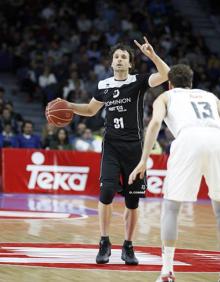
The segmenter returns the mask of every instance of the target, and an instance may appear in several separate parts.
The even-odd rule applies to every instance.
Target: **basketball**
[[[64,100],[63,100],[58,99],[54,100],[49,103],[48,104],[46,108],[45,113],[47,120],[50,124],[52,124],[57,127],[63,127],[69,124],[71,121],[73,117],[73,112],[68,106],[68,102]]]

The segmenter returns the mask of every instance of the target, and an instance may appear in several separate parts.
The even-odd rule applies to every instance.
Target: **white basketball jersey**
[[[167,91],[166,94],[168,97],[167,114],[164,120],[168,127],[176,138],[178,134],[183,128],[190,127],[216,127],[220,129],[220,118],[218,113],[217,102],[217,97],[213,94],[209,92],[202,90],[198,89],[194,89],[174,88],[174,89]]]

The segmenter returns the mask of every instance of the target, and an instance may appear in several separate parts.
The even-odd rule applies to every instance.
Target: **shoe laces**
[[[134,257],[134,253],[133,246],[131,245],[124,247],[126,254],[130,257]]]
[[[106,254],[109,243],[104,241],[101,241],[99,245],[100,249],[99,247],[99,254],[102,256]]]

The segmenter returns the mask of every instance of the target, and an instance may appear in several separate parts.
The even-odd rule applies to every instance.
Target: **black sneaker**
[[[109,262],[109,258],[111,255],[111,243],[109,241],[101,240],[99,244],[99,251],[96,257],[96,263],[99,264],[104,264]]]
[[[127,245],[129,246],[123,246],[122,249],[122,253],[121,258],[124,262],[125,260],[125,264],[130,265],[138,265],[139,263],[139,262],[134,253],[133,246],[131,245]]]

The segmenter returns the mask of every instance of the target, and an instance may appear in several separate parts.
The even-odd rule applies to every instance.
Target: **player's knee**
[[[178,202],[170,200],[164,199],[163,201],[162,216],[167,214],[170,213],[178,215],[179,211],[180,211],[181,203],[182,202]]]
[[[170,200],[164,199],[163,202],[162,210],[161,215],[161,240],[164,241],[173,241],[177,240],[178,234],[178,216],[181,205],[181,202],[178,202]]]
[[[107,204],[111,204],[115,195],[115,187],[113,183],[107,183],[109,184],[104,184],[101,188],[99,200],[100,200],[100,202],[107,205]]]
[[[139,205],[139,198],[135,197],[125,197],[125,204],[128,209],[137,209]]]

